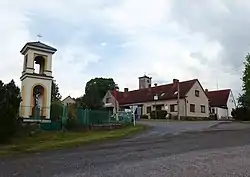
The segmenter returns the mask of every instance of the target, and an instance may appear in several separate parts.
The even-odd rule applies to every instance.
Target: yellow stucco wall
[[[50,114],[51,98],[51,90],[52,80],[45,80],[37,78],[30,78],[28,77],[23,80],[22,84],[26,86],[24,88],[22,91],[22,95],[25,95],[21,105],[22,107],[22,111],[21,116],[24,117],[28,118],[32,113],[32,108],[34,105],[33,93],[33,89],[36,85],[40,85],[44,87],[43,106],[43,110],[42,115],[46,117],[46,118],[50,118]]]

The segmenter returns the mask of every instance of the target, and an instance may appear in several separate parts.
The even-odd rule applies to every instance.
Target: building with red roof
[[[150,112],[154,110],[166,110],[174,116],[177,116],[178,104],[178,87],[179,89],[179,112],[180,116],[201,117],[209,117],[209,103],[208,98],[198,79],[194,79],[180,82],[176,79],[173,79],[173,82],[168,84],[163,85],[159,85],[155,84],[153,87],[151,84],[151,78],[147,76],[142,76],[144,77],[139,77],[139,89],[130,91],[126,88],[122,91],[108,91],[103,99],[105,107],[110,107],[114,112],[133,106],[138,106],[141,110],[140,114],[145,114],[149,115]]]
[[[233,96],[231,89],[224,89],[222,90],[217,90],[211,91],[205,90],[209,99],[210,110],[210,114],[215,115],[216,115],[218,119],[227,119],[233,116],[231,116],[232,109],[236,108],[236,102]]]

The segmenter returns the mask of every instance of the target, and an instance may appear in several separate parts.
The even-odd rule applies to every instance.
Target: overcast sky
[[[172,82],[173,77],[182,80],[198,78],[204,88],[217,89],[217,77],[220,88],[231,88],[236,98],[241,89],[241,76],[244,57],[250,50],[250,0],[115,0],[45,0],[41,1],[29,0],[0,0],[0,52],[1,56],[0,79],[6,82],[14,79],[19,86],[22,68],[23,58],[19,51],[28,41],[36,41],[39,33],[43,36],[41,41],[59,49],[53,59],[53,75],[59,85],[61,94],[65,97],[68,95],[77,96],[83,95],[86,82],[90,79],[96,77],[112,77],[118,84],[120,88],[129,87],[130,90],[138,88],[138,77],[147,74],[153,77],[153,81],[162,84]]]

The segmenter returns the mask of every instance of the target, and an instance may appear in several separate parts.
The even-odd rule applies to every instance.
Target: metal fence
[[[77,109],[77,114],[76,118],[79,124],[85,125],[89,125],[112,124],[127,124],[132,123],[132,119],[133,117],[131,113],[122,112],[118,112],[118,114],[112,114],[112,112],[110,111],[95,110],[81,109]]]
[[[60,104],[54,104],[48,108],[44,107],[42,108],[26,106],[21,106],[19,111],[19,115],[23,118],[24,122],[39,122],[41,129],[46,130],[59,130],[67,126],[69,119],[75,121],[78,125],[87,126],[101,125],[122,124],[129,124],[133,122],[133,117],[132,113],[123,111],[114,114],[110,111],[104,110],[93,110],[78,108],[74,108]]]
[[[19,113],[19,117],[26,123],[39,123],[41,129],[44,130],[60,130],[64,124],[65,126],[67,122],[67,117],[68,111],[67,107],[64,106],[60,104],[54,104],[49,107],[44,107],[24,106],[20,106]]]

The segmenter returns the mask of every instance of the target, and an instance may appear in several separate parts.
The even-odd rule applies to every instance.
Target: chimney
[[[124,92],[128,92],[130,90],[128,88],[124,88]]]
[[[208,89],[205,89],[206,94],[208,91]]]
[[[173,83],[176,83],[180,81],[177,79],[173,79]]]
[[[154,86],[157,87],[157,83],[155,83]]]

